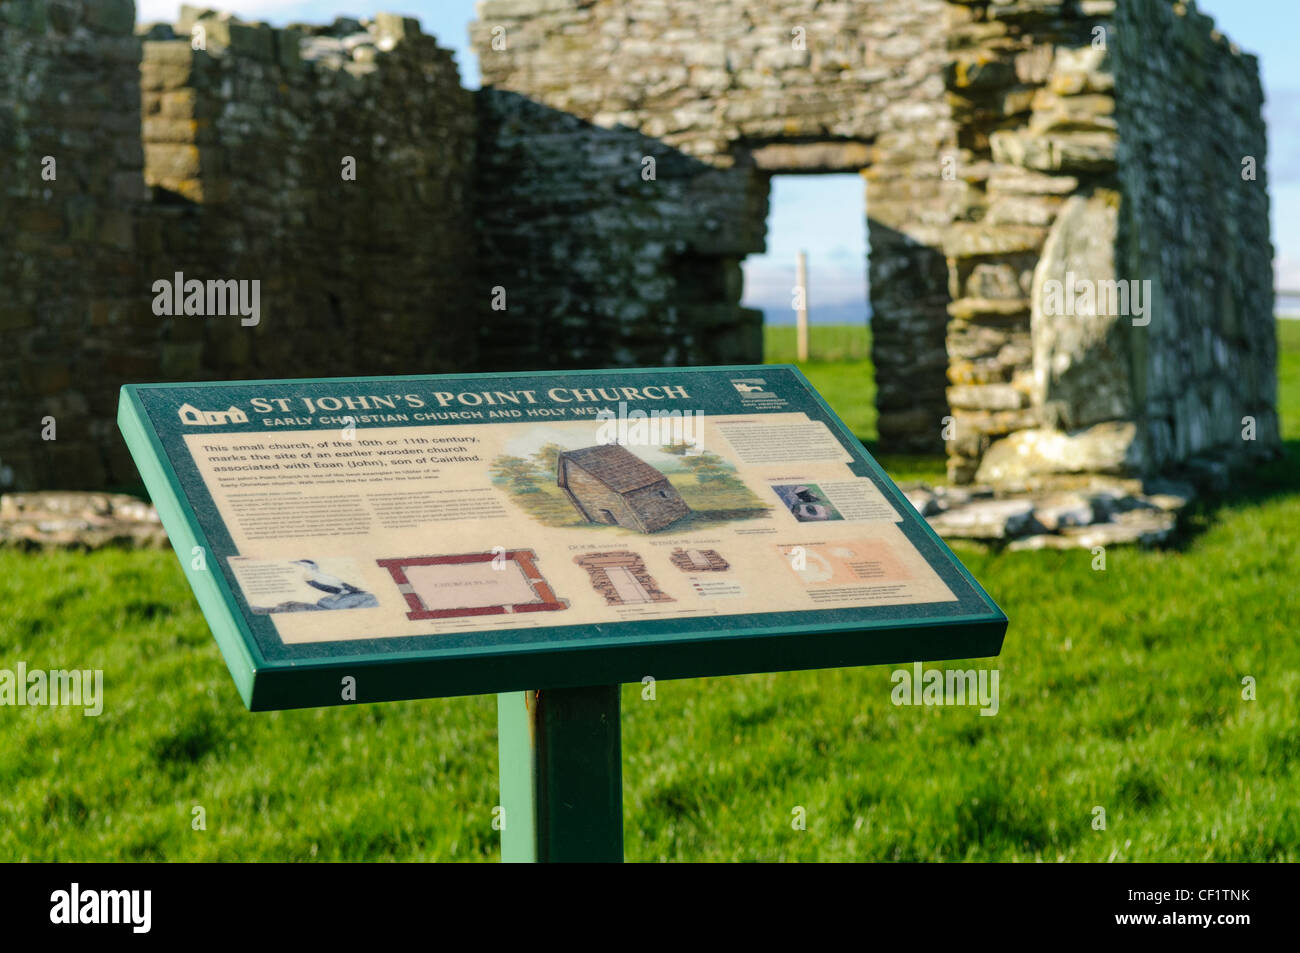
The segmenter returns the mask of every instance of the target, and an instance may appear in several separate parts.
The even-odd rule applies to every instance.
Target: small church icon
[[[187,403],[180,406],[178,413],[183,423],[187,425],[209,426],[247,423],[248,418],[244,412],[233,405],[225,411],[201,411]]]

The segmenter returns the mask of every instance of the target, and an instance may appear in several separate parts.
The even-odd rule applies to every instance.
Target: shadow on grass
[[[1282,442],[1282,455],[1278,458],[1232,474],[1228,488],[1215,493],[1203,492],[1190,504],[1180,520],[1178,533],[1165,548],[1181,549],[1214,525],[1224,507],[1259,506],[1285,497],[1300,497],[1300,440],[1289,439]]]

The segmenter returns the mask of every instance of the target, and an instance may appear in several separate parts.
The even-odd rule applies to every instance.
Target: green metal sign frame
[[[240,693],[250,711],[347,704],[338,687],[346,674],[356,679],[355,703],[489,693],[498,693],[505,827],[503,860],[614,859],[621,855],[620,779],[618,772],[618,684],[706,676],[995,656],[999,654],[1008,619],[796,368],[782,364],[732,367],[623,369],[527,373],[126,385],[122,390],[118,423]],[[269,618],[250,611],[227,560],[240,555],[185,441],[184,406],[248,408],[269,391],[293,400],[403,389],[427,394],[471,387],[551,393],[556,388],[596,390],[612,382],[668,387],[668,393],[690,394],[661,402],[660,409],[747,416],[794,412],[824,423],[844,448],[852,475],[869,480],[902,517],[897,527],[956,598],[950,602],[813,609],[792,605],[790,611],[636,619],[597,625],[541,624],[524,628],[446,633],[430,622],[428,635],[392,636],[358,631],[356,639],[292,645],[282,642]],[[244,414],[208,429],[214,433],[266,433],[255,414]],[[737,382],[759,380],[770,402],[753,401]],[[209,555],[198,569],[188,556],[199,549]]]

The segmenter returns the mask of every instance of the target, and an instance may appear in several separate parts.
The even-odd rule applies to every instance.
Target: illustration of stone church
[[[620,445],[609,444],[562,452],[557,459],[557,483],[569,501],[588,522],[622,526],[643,533],[657,532],[689,514],[691,509],[664,474]]]

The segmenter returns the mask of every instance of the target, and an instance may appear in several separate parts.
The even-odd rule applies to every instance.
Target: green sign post
[[[579,688],[498,694],[498,729],[500,796],[508,823],[502,834],[502,861],[510,862],[620,861],[623,856],[621,749],[618,684]]]
[[[794,367],[766,366],[131,385],[122,389],[119,424],[246,706],[261,710],[490,693],[498,696],[503,861],[619,860],[622,856],[619,685],[679,678],[988,656],[999,653],[1008,620]]]

